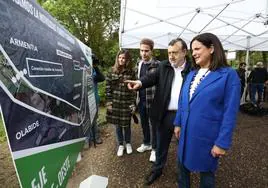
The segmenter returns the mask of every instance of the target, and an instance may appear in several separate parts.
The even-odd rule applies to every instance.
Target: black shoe
[[[162,175],[162,172],[151,171],[149,175],[146,177],[145,181],[145,185],[150,185],[157,179]]]

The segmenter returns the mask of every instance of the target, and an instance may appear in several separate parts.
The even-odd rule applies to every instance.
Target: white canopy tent
[[[119,38],[119,42],[120,48],[139,48],[139,43],[141,39],[145,37],[153,39],[155,43],[155,48],[160,49],[166,49],[170,40],[177,37],[183,38],[189,44],[193,37],[200,33],[209,32],[216,34],[222,42],[225,50],[268,51],[268,19],[267,10],[268,0],[223,0],[219,1],[211,0],[187,0],[183,1],[177,0],[121,0],[121,12]]]

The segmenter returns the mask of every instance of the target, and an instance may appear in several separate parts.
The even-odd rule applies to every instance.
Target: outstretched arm
[[[123,82],[128,83],[128,89],[133,90],[137,90],[141,88],[146,88],[151,87],[157,84],[159,76],[159,68],[158,68],[153,72],[149,73],[144,76],[139,79],[141,80],[126,80]]]

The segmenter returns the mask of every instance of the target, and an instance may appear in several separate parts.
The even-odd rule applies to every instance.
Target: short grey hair
[[[263,67],[263,62],[257,62],[256,65],[258,67]]]

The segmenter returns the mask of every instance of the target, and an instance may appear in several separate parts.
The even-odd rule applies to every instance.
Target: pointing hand
[[[128,89],[131,90],[137,90],[141,88],[142,86],[142,84],[140,80],[125,80],[124,83],[127,83]]]

